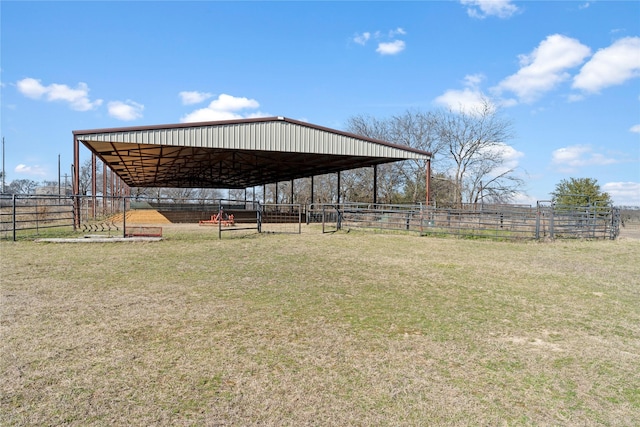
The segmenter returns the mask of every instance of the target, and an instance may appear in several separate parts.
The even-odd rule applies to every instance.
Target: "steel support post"
[[[378,184],[377,186],[378,170],[378,165],[374,165],[373,168],[373,203],[377,205],[377,192]]]
[[[92,199],[91,197],[92,203],[92,218],[95,219],[96,217],[96,204],[97,200],[96,195],[97,190],[96,175],[96,155],[92,151],[91,162],[91,183]]]
[[[314,176],[311,176],[311,180],[310,199],[310,204],[313,205],[314,203]]]
[[[73,157],[73,172],[73,178],[72,185],[74,201],[74,230],[80,227],[80,206],[79,183],[80,170],[79,159],[79,143],[78,139],[74,135],[74,141],[73,148],[74,152]]]
[[[431,186],[431,159],[429,158],[426,163],[426,178],[425,182],[426,188],[426,206],[428,207],[430,202]]]
[[[103,216],[107,215],[107,178],[106,180],[107,174],[107,167],[105,162],[103,162],[102,184],[102,198]]]

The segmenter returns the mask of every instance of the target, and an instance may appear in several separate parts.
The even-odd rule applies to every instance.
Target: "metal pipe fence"
[[[52,234],[57,232],[73,230],[74,221],[73,198],[66,196],[18,195],[1,195],[0,200],[0,238],[15,240],[22,237],[26,237]]]
[[[591,204],[584,206],[577,206],[555,205],[549,201],[538,201],[537,208],[536,238],[578,238],[601,239],[614,239],[618,237],[620,230],[620,209],[607,205]]]
[[[127,226],[153,225],[155,218],[162,218],[165,222],[216,225],[221,236],[223,231],[250,229],[270,233],[300,233],[303,218],[307,224],[322,223],[322,231],[326,233],[348,228],[389,230],[415,233],[421,235],[506,239],[560,239],[573,238],[596,239],[614,239],[618,237],[622,221],[619,209],[608,205],[566,206],[556,205],[549,201],[540,201],[534,206],[512,205],[465,205],[457,208],[407,204],[336,203],[304,205],[298,204],[261,204],[255,201],[219,199],[213,200],[194,199],[184,200],[145,199],[128,197],[2,195],[0,199],[0,239],[12,239],[36,237],[66,232],[122,234],[126,236]],[[216,216],[224,221],[213,221]]]
[[[302,204],[260,204],[260,210],[261,214],[260,219],[261,225],[260,232],[294,234],[300,234],[301,230],[303,214],[306,215]]]
[[[316,206],[314,211],[308,211],[307,218],[316,218],[315,212],[320,210],[322,214],[323,232],[330,232],[345,228],[392,230],[415,232],[421,235],[444,236],[454,236],[470,238],[519,239],[568,238],[614,239],[619,235],[620,219],[619,209],[611,206],[556,206],[540,201],[535,207],[519,205],[487,205],[465,206],[458,208],[440,208],[422,205],[393,205],[346,203]]]

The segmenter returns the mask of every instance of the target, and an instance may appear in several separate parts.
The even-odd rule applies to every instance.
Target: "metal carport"
[[[301,178],[410,159],[430,160],[431,153],[409,147],[390,143],[283,117],[267,117],[238,120],[85,130],[73,131],[74,142],[73,191],[75,196],[79,194],[80,142],[99,158],[129,187],[218,188],[245,188]]]

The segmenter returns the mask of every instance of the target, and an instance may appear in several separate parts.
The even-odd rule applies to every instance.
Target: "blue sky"
[[[592,177],[622,205],[640,205],[640,1],[534,1],[482,0],[402,2],[206,2],[18,2],[0,1],[1,25],[1,132],[5,142],[7,179],[57,180],[59,154],[63,173],[69,173],[72,160],[72,130],[265,116],[283,116],[343,130],[349,117],[363,115],[385,118],[412,110],[428,111],[443,108],[470,108],[485,96],[513,123],[515,137],[504,146],[506,159],[528,183],[518,201],[547,200],[560,179]]]

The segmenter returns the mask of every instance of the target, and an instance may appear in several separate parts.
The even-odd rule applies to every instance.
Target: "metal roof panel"
[[[189,124],[164,125],[73,131],[74,138],[80,141],[105,162],[130,186],[220,187],[239,188],[272,182],[409,159],[427,160],[431,157],[430,153],[415,149],[281,117],[264,118]],[[236,171],[233,173],[213,172],[216,168],[220,171]]]

